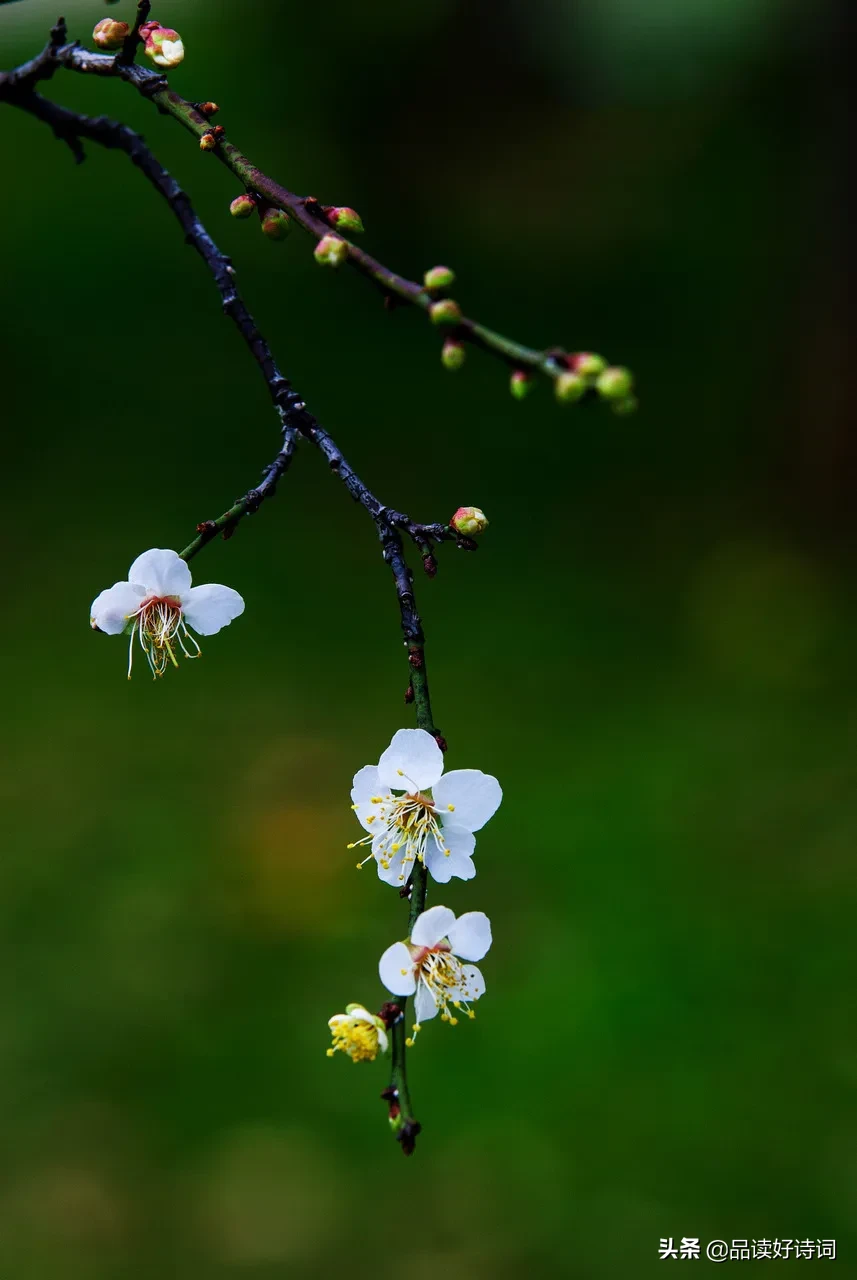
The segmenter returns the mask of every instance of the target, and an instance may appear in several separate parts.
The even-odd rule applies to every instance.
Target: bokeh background
[[[528,343],[598,350],[637,371],[643,408],[635,418],[556,406],[545,384],[523,405],[509,398],[503,366],[476,351],[457,375],[440,369],[438,336],[415,311],[386,312],[365,280],[318,269],[300,231],[279,246],[228,215],[232,178],[124,85],[57,74],[48,96],[141,128],[236,263],[245,296],[289,374],[379,496],[428,520],[477,502],[493,521],[475,557],[444,548],[436,581],[419,578],[436,712],[454,766],[479,766],[502,779],[505,804],[479,840],[477,881],[435,891],[434,900],[491,914],[495,938],[477,1023],[427,1029],[410,1061],[424,1135],[409,1162],[386,1132],[383,1067],[326,1060],[326,1018],[350,1000],[381,1001],[376,957],[403,930],[403,905],[350,855],[349,779],[409,720],[395,599],[368,521],[306,446],[273,503],[193,562],[197,581],[225,581],[246,596],[246,614],[177,674],[125,681],[125,643],[89,631],[88,603],[147,546],[178,546],[252,484],[277,443],[263,384],[162,202],[122,156],[91,147],[83,167],[33,119],[3,108],[3,571],[0,914],[0,1275],[39,1280],[274,1277],[623,1277],[661,1274],[660,1236],[839,1238],[839,1274],[854,1274],[857,1156],[854,915],[857,896],[857,539],[852,371],[844,338],[854,259],[847,190],[848,6],[763,0],[379,0],[311,6],[171,0],[155,16],[181,30],[188,53],[172,82],[190,99],[215,98],[234,140],[293,189],[360,209],[370,249],[411,276],[448,261],[467,311]],[[40,0],[0,8],[2,65],[31,56],[57,12]],[[74,36],[129,7],[66,3]]]

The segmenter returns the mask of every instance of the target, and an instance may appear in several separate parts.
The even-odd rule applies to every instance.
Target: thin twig
[[[125,61],[127,45],[118,56],[91,52],[72,42],[59,48],[48,46],[40,55],[8,75],[31,84],[53,75],[58,66],[86,74],[116,76],[133,85],[142,95],[155,103],[162,112],[170,114],[197,138],[212,132],[211,121],[190,102],[171,89],[165,76],[159,72]],[[247,191],[260,195],[268,203],[288,213],[316,242],[332,230],[318,200],[297,195],[260,170],[227,138],[219,135],[213,153],[243,184]],[[462,315],[452,326],[442,328],[443,334],[492,352],[514,369],[540,373],[553,380],[568,371],[571,355],[560,347],[537,349],[523,345]],[[335,233],[347,244],[347,263],[376,284],[386,296],[428,312],[439,296],[419,283],[397,274],[339,232]],[[0,73],[0,97],[3,89],[3,77]]]

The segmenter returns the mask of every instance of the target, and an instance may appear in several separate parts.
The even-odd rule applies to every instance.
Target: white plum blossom
[[[476,769],[456,770],[443,775],[443,753],[432,735],[421,729],[399,729],[376,766],[365,766],[354,776],[351,794],[353,810],[368,835],[348,847],[368,845],[377,863],[379,879],[394,886],[405,883],[417,861],[423,863],[437,883],[447,883],[453,876],[467,881],[476,874],[472,856],[476,832],[493,816],[503,796],[497,779]]]
[[[379,1053],[384,1054],[388,1049],[388,1037],[385,1023],[380,1016],[371,1014],[365,1007],[357,1003],[347,1004],[345,1013],[333,1015],[328,1022],[332,1037],[332,1045],[326,1052],[328,1057],[333,1057],[337,1051],[343,1051],[354,1062],[373,1061]]]
[[[443,1021],[456,1025],[457,1019],[448,1007],[463,1011],[472,1019],[475,1015],[468,1003],[479,999],[486,989],[480,970],[475,965],[461,962],[482,960],[492,944],[490,921],[483,912],[468,912],[457,919],[452,909],[439,905],[424,912],[417,918],[409,941],[395,943],[384,952],[378,965],[381,983],[394,995],[403,997],[414,995],[415,1035],[421,1023],[440,1014]]]
[[[191,572],[186,562],[173,550],[152,549],[137,557],[130,567],[128,579],[102,591],[93,602],[90,611],[91,627],[107,634],[130,634],[128,676],[130,680],[135,635],[145,653],[154,677],[162,676],[170,662],[177,667],[177,647],[189,658],[198,657],[201,649],[187,626],[204,636],[215,634],[244,611],[244,601],[238,592],[217,583],[191,587]]]

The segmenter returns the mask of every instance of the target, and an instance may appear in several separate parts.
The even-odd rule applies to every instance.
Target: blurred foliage
[[[369,523],[305,446],[275,500],[193,563],[197,581],[227,581],[247,598],[247,614],[164,682],[125,681],[123,644],[89,632],[86,606],[146,546],[178,546],[254,481],[277,437],[265,390],[165,207],[122,157],[92,148],[83,168],[35,121],[4,108],[4,565],[0,1059],[5,1155],[0,1176],[0,1275],[30,1280],[214,1280],[222,1276],[518,1277],[523,1270],[598,1278],[656,1275],[660,1235],[839,1237],[842,1258],[854,1253],[857,1050],[853,1012],[857,718],[853,450],[846,417],[853,371],[839,368],[845,225],[831,213],[833,157],[843,154],[833,7],[648,0],[483,0],[306,7],[173,1],[155,15],[180,30],[189,53],[173,82],[189,98],[218,100],[230,136],[292,188],[359,209],[370,249],[411,275],[448,260],[468,311],[525,341],[597,350],[636,369],[644,407],[634,419],[554,406],[547,387],[516,404],[501,366],[476,352],[456,375],[439,367],[440,339],[415,312],[385,312],[364,280],[318,269],[298,232],[280,246],[228,217],[231,177],[124,86],[59,73],[45,92],[72,107],[115,114],[143,131],[236,263],[247,300],[296,384],[379,495],[427,520],[477,502],[493,522],[476,557],[443,549],[437,581],[420,581],[437,720],[451,743],[450,763],[496,772],[507,798],[479,845],[479,878],[434,894],[457,910],[486,909],[496,929],[476,1024],[428,1029],[412,1056],[411,1079],[425,1131],[416,1158],[405,1162],[384,1129],[384,1069],[326,1060],[326,1018],[351,1000],[380,1001],[376,957],[403,929],[402,903],[353,866],[349,779],[408,719],[395,599]],[[9,66],[39,49],[56,9],[31,0],[0,12],[2,62]],[[72,34],[87,39],[104,6],[76,0],[65,7]]]

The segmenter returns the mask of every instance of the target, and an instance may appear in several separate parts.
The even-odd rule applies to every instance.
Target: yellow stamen
[[[333,1057],[337,1051],[343,1051],[353,1062],[374,1061],[381,1046],[379,1033],[380,1021],[361,1008],[355,1014],[337,1015],[329,1021],[333,1044],[326,1051],[327,1057]]]

